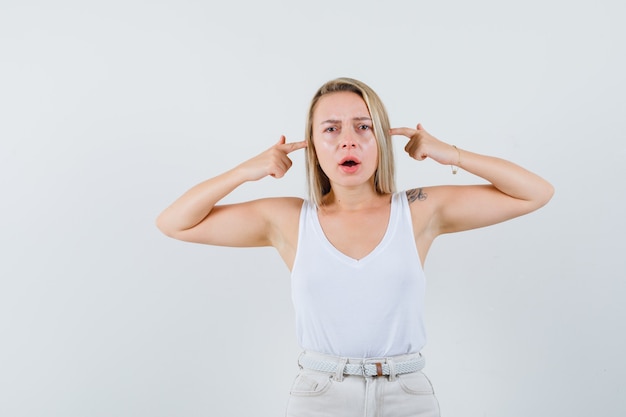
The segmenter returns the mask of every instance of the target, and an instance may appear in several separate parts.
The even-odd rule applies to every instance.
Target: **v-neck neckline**
[[[357,259],[347,255],[336,247],[330,240],[325,233],[321,225],[318,208],[314,206],[313,211],[314,226],[322,241],[325,243],[328,250],[341,260],[349,264],[356,265],[362,265],[366,263],[372,258],[376,256],[387,244],[395,227],[397,220],[398,201],[395,193],[391,197],[389,216],[384,234],[381,239],[371,251],[361,258]]]

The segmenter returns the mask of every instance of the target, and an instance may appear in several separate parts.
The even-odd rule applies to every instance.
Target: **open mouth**
[[[342,166],[351,167],[355,166],[359,163],[353,160],[347,160],[341,163]]]

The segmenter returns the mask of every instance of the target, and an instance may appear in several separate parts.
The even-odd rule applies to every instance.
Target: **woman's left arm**
[[[545,205],[552,197],[554,190],[551,184],[539,176],[507,160],[470,152],[440,141],[418,125],[416,129],[398,128],[390,130],[392,135],[402,135],[410,138],[405,149],[410,156],[417,160],[432,159],[439,163],[459,167],[490,182],[486,185],[452,186],[438,186],[428,188],[428,200],[436,207],[433,213],[435,217],[431,225],[437,228],[435,234],[448,233],[487,226],[529,213]]]

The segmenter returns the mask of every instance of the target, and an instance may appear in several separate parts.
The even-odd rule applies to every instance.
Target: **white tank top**
[[[326,237],[321,227],[315,205],[308,201],[304,201],[300,216],[298,244],[291,275],[292,285],[292,298],[296,315],[296,331],[299,344],[303,349],[337,356],[355,358],[378,358],[420,352],[426,341],[423,320],[423,305],[425,289],[425,278],[414,240],[410,210],[405,192],[399,192],[392,196],[389,222],[384,237],[374,250],[359,261],[349,257],[335,248]]]

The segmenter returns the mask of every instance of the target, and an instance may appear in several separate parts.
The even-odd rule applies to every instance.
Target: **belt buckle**
[[[370,377],[368,376],[377,377],[384,376],[382,363],[380,362],[371,363],[361,362],[360,367],[361,375],[364,377]],[[366,365],[374,365],[376,369],[376,373],[372,375],[368,375]]]
[[[376,368],[376,375],[374,376],[378,377],[383,376],[383,369],[382,364],[381,362],[377,362],[374,364]]]

